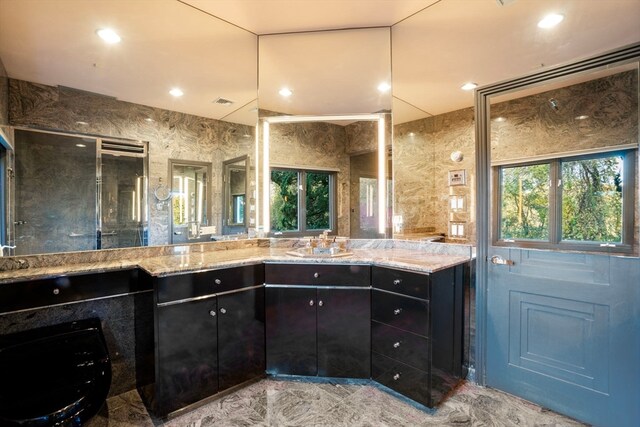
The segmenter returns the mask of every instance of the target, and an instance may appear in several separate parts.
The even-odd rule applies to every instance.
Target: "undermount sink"
[[[286,254],[289,255],[306,258],[305,257],[313,258],[322,257],[329,258],[350,256],[354,254],[353,253],[341,248],[336,247],[326,248],[322,248],[316,247],[314,248],[307,247],[303,248],[298,248],[287,252]]]

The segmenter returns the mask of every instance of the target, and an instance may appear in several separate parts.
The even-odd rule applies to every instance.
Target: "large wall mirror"
[[[260,116],[258,153],[261,157],[260,189],[261,203],[260,228],[274,236],[312,235],[329,228],[333,234],[354,237],[384,237],[390,235],[391,203],[392,186],[390,182],[391,171],[388,155],[391,142],[391,95],[390,28],[379,28],[259,36],[259,98]],[[358,162],[356,157],[368,154],[368,163]],[[352,179],[359,173],[362,179]]]
[[[9,79],[4,78],[0,92],[3,96],[1,125],[8,125],[5,135],[13,135],[13,128],[45,130],[55,163],[78,166],[72,172],[78,175],[84,167],[91,172],[92,179],[69,175],[48,194],[54,195],[66,188],[84,189],[95,194],[96,140],[144,141],[148,149],[148,167],[126,170],[123,157],[102,160],[103,171],[109,166],[112,176],[103,175],[103,187],[111,189],[101,197],[113,204],[101,217],[96,211],[96,197],[71,194],[53,204],[24,199],[19,207],[15,197],[47,181],[51,167],[28,165],[27,158],[16,152],[16,165],[30,168],[8,184],[16,190],[8,193],[8,233],[4,241],[17,249],[4,253],[18,255],[129,246],[155,245],[224,237],[224,232],[236,236],[255,223],[254,197],[245,197],[244,221],[237,220],[232,227],[223,226],[228,205],[225,201],[225,161],[244,156],[246,170],[254,170],[255,130],[257,119],[257,36],[180,1],[141,2],[60,0],[28,1],[3,1],[0,16],[0,58]],[[191,182],[183,168],[196,162],[207,162],[206,182],[198,178],[188,193],[172,186],[178,177]],[[116,29],[121,37],[120,43],[107,45],[95,33],[104,25]],[[182,217],[178,226],[175,205],[181,202],[193,202],[194,216]],[[102,243],[96,241],[96,224],[102,222]],[[171,88],[180,88],[184,94],[178,98],[169,94]],[[125,185],[125,174],[141,177]],[[76,219],[83,215],[90,216],[85,227]],[[28,227],[39,227],[48,233],[27,232]],[[27,201],[30,219],[22,219]],[[148,199],[133,200],[148,191]],[[23,141],[16,149],[22,150],[29,141]],[[169,167],[169,159],[175,159],[175,167]],[[82,142],[82,136],[90,137],[91,142]],[[38,55],[24,55],[35,50]]]

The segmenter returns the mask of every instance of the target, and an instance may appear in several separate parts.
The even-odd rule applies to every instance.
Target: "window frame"
[[[578,155],[561,155],[545,159],[528,162],[502,163],[492,167],[493,188],[498,188],[493,197],[493,209],[495,213],[492,219],[492,246],[546,249],[551,249],[569,251],[632,253],[635,242],[635,220],[636,160],[638,149],[622,149]],[[557,184],[561,176],[562,162],[569,162],[619,156],[623,157],[622,190],[622,241],[618,243],[562,240],[562,186]],[[549,219],[548,240],[510,239],[505,239],[501,237],[502,209],[501,203],[503,187],[501,171],[506,168],[537,165],[549,163]]]
[[[329,175],[329,225],[330,235],[337,235],[337,171],[333,170],[313,169],[290,167],[270,167],[269,177],[273,171],[292,171],[297,173],[298,177],[297,209],[298,215],[298,230],[274,230],[270,228],[268,235],[272,237],[278,236],[297,237],[307,236],[311,234],[324,231],[326,229],[306,229],[306,216],[307,212],[306,205],[306,177],[307,173],[321,173]],[[271,203],[269,207],[271,210]]]

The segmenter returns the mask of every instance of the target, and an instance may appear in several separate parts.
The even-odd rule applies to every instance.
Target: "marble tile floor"
[[[419,409],[403,400],[395,397],[373,384],[314,383],[303,381],[265,379],[168,421],[157,420],[150,416],[135,390],[110,398],[102,411],[88,423],[85,427],[182,427],[237,426],[358,426],[367,427],[390,426],[394,427],[411,426],[546,426],[585,426],[580,423],[513,396],[469,383],[463,384],[443,403],[435,410]]]

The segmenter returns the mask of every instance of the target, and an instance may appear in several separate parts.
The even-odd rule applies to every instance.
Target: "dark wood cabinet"
[[[465,333],[464,328],[466,296],[465,291],[469,284],[470,276],[469,264],[463,264],[430,274],[420,274],[373,266],[372,275],[373,294],[372,299],[372,379],[416,401],[430,407],[437,405],[442,399],[466,375],[464,347]]]
[[[259,267],[250,266],[196,273],[154,278],[155,300],[155,337],[154,382],[140,391],[148,406],[159,416],[164,416],[229,388],[264,374],[265,367],[264,338],[264,274],[261,263]]]
[[[370,309],[369,266],[359,265],[352,269],[345,265],[330,266],[307,265],[301,264],[295,265],[296,276],[285,276],[283,272],[291,266],[280,264],[267,264],[265,268],[266,292],[266,319],[267,373],[274,374],[359,378],[370,378]],[[332,284],[326,283],[322,286],[316,286],[318,277],[331,277]],[[357,284],[365,283],[362,278],[366,278],[366,285],[352,286],[347,282],[358,272]]]

